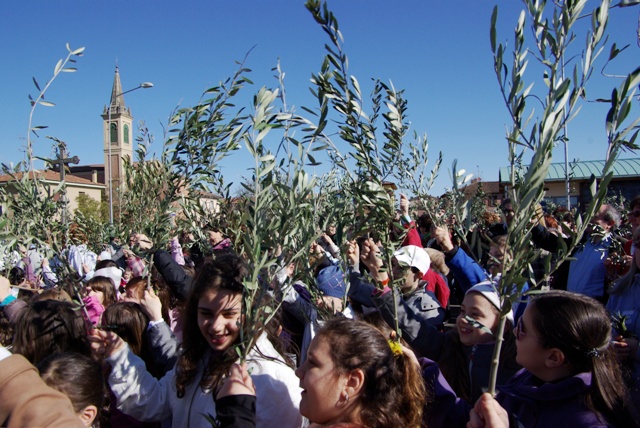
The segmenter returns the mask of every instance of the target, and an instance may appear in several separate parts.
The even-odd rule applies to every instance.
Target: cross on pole
[[[71,164],[77,164],[81,161],[78,156],[68,157],[70,158],[65,158],[66,154],[66,143],[58,139],[58,156],[54,159],[46,159],[46,161],[55,167],[59,168],[60,178],[61,183],[65,181],[66,167]],[[67,221],[66,196],[66,189],[63,189],[62,196],[62,201],[64,205],[62,212],[62,222],[66,227]]]

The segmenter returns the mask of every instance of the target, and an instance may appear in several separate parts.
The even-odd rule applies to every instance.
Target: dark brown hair
[[[69,398],[76,413],[80,412],[88,406],[93,404],[97,409],[97,414],[93,422],[92,426],[97,428],[109,426],[109,401],[108,394],[101,365],[87,356],[77,353],[70,352],[55,354],[41,361],[37,367],[44,382],[50,387],[63,393]]]
[[[620,368],[611,344],[611,336],[612,326],[607,312],[601,303],[587,296],[562,290],[553,290],[534,297],[528,305],[537,312],[533,318],[533,327],[546,348],[559,348],[577,373],[590,372],[592,376],[592,385],[589,393],[585,398],[588,407],[615,426],[633,427],[638,425],[634,417],[636,412],[627,396],[627,389],[624,385]]]
[[[133,302],[116,302],[108,307],[102,315],[102,324],[110,326],[117,327],[116,333],[127,343],[134,354],[141,356],[147,329],[149,323],[149,319],[138,304]]]
[[[86,286],[91,289],[103,293],[103,300],[102,305],[106,308],[117,301],[116,290],[113,282],[111,278],[100,276],[95,276],[88,281],[87,280]]]
[[[138,300],[142,300],[144,297],[144,292],[147,286],[147,279],[138,275],[137,277],[133,277],[127,282],[125,286],[124,285],[125,290],[135,290],[135,294]]]
[[[188,299],[183,316],[183,332],[182,353],[178,359],[176,371],[176,387],[178,397],[183,397],[188,384],[192,382],[198,371],[197,365],[205,353],[210,347],[200,331],[198,323],[198,307],[200,298],[206,293],[211,291],[224,290],[236,294],[242,295],[243,291],[242,280],[246,274],[247,270],[245,263],[240,257],[233,254],[225,254],[202,265],[193,281],[193,288]],[[204,390],[210,389],[219,384],[221,378],[227,373],[231,366],[237,359],[237,354],[233,346],[219,353],[212,353],[199,386]]]
[[[412,405],[407,406],[409,411],[418,412],[412,416],[408,416],[408,420],[412,421],[409,426],[418,426],[421,419],[424,421],[423,426],[426,426],[426,416],[423,411],[427,409],[431,401],[428,390],[426,390],[424,381],[419,367],[411,362],[407,356],[403,355],[398,363],[403,373],[404,381],[404,390],[403,395],[408,399],[408,403],[415,402],[422,403],[422,407],[418,409]],[[380,312],[375,311],[364,315],[359,319],[371,325],[381,332],[385,338],[390,339],[395,338],[395,332],[386,322],[383,318]],[[404,347],[411,349],[410,345],[401,337],[399,341]]]
[[[37,364],[45,358],[55,353],[64,352],[78,352],[84,355],[90,355],[90,349],[84,321],[79,308],[65,301],[46,300],[32,303],[21,310],[15,328],[13,343],[13,351],[22,355],[33,364]]]
[[[66,301],[72,303],[73,301],[69,294],[65,290],[56,288],[52,288],[44,291],[40,294],[36,294],[32,297],[30,301],[31,303],[39,301],[48,300]]]

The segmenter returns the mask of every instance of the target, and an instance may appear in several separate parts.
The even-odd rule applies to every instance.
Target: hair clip
[[[403,354],[402,348],[399,342],[394,340],[388,340],[388,343],[391,350],[395,358],[396,357],[397,358]]]
[[[588,358],[597,358],[601,356],[600,352],[595,348],[592,349],[586,352],[586,354]]]

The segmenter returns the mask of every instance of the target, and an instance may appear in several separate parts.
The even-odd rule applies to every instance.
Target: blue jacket
[[[617,313],[628,316],[625,323],[628,330],[640,338],[640,274],[637,274],[632,285],[621,292],[610,291],[610,296],[606,306],[607,309],[611,315],[616,315]],[[613,290],[615,290],[615,286],[614,284]]]
[[[447,253],[446,252],[445,262],[453,274],[464,294],[473,286],[483,281],[490,279],[490,275],[474,260],[466,254],[463,250],[456,246],[454,249]]]
[[[627,317],[625,323],[627,330],[638,337],[640,337],[640,274],[637,274],[632,285],[620,292],[615,291],[616,283],[613,287],[614,291],[610,291],[610,295],[606,307],[609,313],[613,316],[620,314]],[[633,369],[629,374],[629,378],[626,382],[630,388],[631,397],[636,407],[640,404],[640,349],[632,358]],[[616,332],[615,337],[621,332]]]
[[[606,270],[604,262],[608,255],[608,249],[612,239],[609,236],[598,243],[594,243],[590,240],[586,241],[581,249],[572,254],[575,259],[569,264],[569,273],[567,283],[567,290],[575,292],[596,298],[602,298],[605,294],[605,288]]]

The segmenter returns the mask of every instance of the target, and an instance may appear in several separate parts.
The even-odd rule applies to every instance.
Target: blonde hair
[[[425,250],[428,254],[430,258],[431,262],[431,268],[436,271],[446,276],[449,274],[449,269],[445,262],[445,258],[444,253],[435,249],[431,248],[425,248]]]

